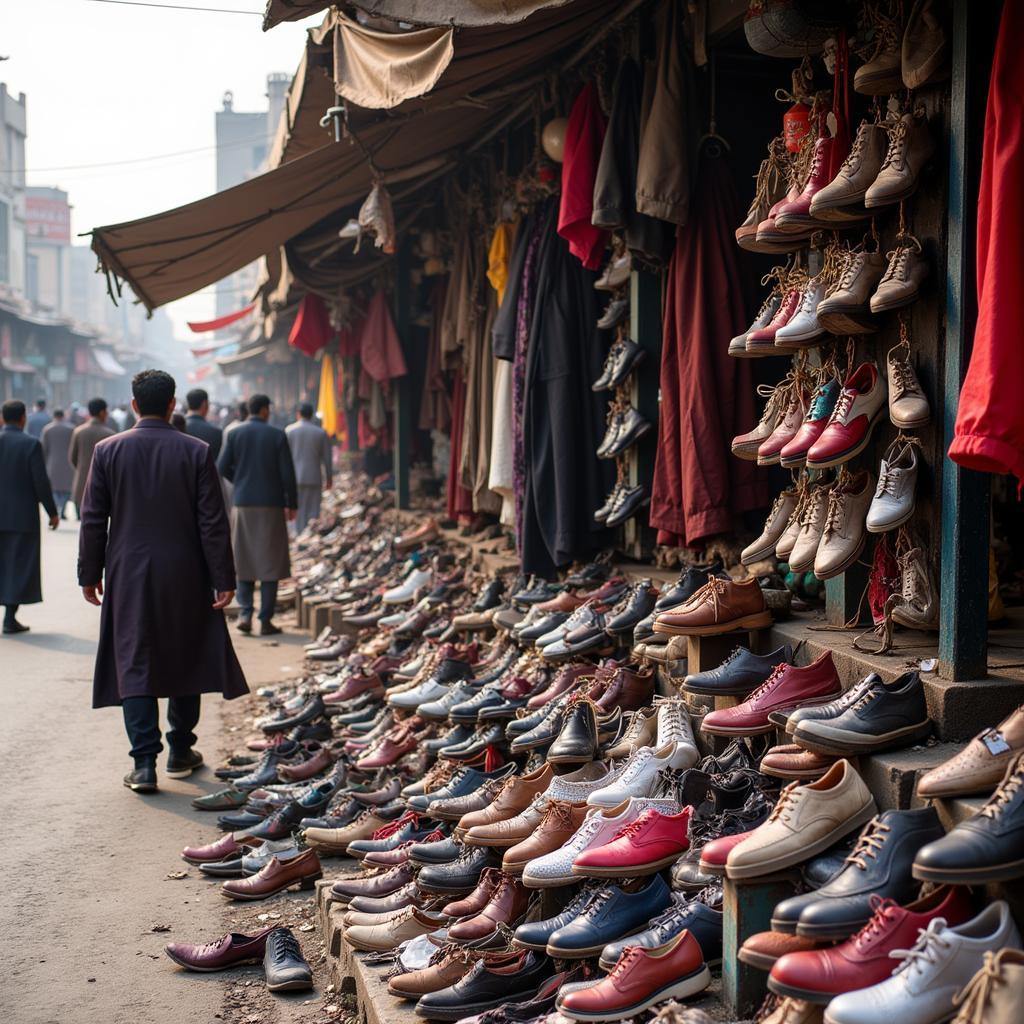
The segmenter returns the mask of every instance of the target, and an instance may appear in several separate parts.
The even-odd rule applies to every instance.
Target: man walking
[[[272,622],[279,581],[290,576],[289,540],[286,523],[295,519],[297,505],[296,478],[291,452],[284,432],[268,423],[271,404],[268,395],[256,394],[249,401],[249,418],[245,423],[227,432],[218,465],[221,475],[233,484],[232,540],[238,584],[239,631],[249,634],[252,630],[255,582],[260,581],[260,636],[279,634],[282,630]]]
[[[72,485],[72,500],[80,519],[81,515],[81,504],[96,444],[107,437],[114,435],[115,431],[107,425],[108,409],[106,401],[101,398],[93,398],[88,403],[88,410],[91,418],[74,429],[69,449],[69,461],[74,470]]]
[[[42,432],[46,425],[51,422],[51,417],[46,411],[46,400],[41,398],[35,402],[35,411],[28,418],[26,432],[31,436],[37,439],[41,437]]]
[[[321,493],[332,486],[332,456],[330,439],[327,432],[313,422],[313,406],[309,403],[301,403],[296,421],[286,427],[286,434],[295,467],[297,483],[298,507],[294,531],[301,532],[309,521],[319,517],[321,508]]]
[[[25,403],[13,399],[2,405],[3,428],[0,432],[0,529],[0,602],[5,608],[2,632],[8,636],[29,630],[15,617],[20,604],[38,603],[42,600],[40,576],[40,530],[38,504],[43,505],[49,517],[49,529],[57,529],[59,519],[45,468],[41,443],[24,431],[27,421]]]
[[[202,754],[193,749],[202,693],[219,692],[228,700],[249,692],[228,635],[222,609],[232,601],[235,586],[229,528],[211,449],[170,425],[176,382],[162,370],[143,370],[132,379],[133,407],[139,418],[135,426],[97,444],[82,504],[78,576],[85,600],[102,608],[93,693],[93,707],[121,705],[135,766],[123,783],[137,793],[157,789],[156,758],[162,749],[157,698],[168,697],[168,777],[183,778],[203,764]]]
[[[53,491],[60,519],[66,519],[66,504],[70,500],[73,480],[73,469],[69,460],[70,443],[74,428],[66,421],[63,409],[58,408],[54,410],[52,421],[45,426],[42,432],[41,441],[47,474]]]
[[[222,430],[207,421],[209,410],[209,396],[205,389],[198,388],[189,391],[186,396],[186,403],[188,411],[186,418],[186,433],[206,442],[210,447],[215,461],[219,456],[222,444]]]

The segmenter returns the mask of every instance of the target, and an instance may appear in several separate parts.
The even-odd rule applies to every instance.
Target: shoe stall
[[[293,541],[295,621],[311,633],[302,672],[257,696],[248,740],[218,771],[226,786],[195,804],[218,815],[219,839],[183,854],[235,901],[264,901],[297,887],[314,895],[331,982],[366,1021],[739,1021],[773,1024],[972,1024],[1018,1020],[1024,999],[1024,710],[1020,707],[1019,497],[1000,471],[1015,471],[1007,429],[985,414],[984,386],[958,411],[960,383],[1013,372],[1014,357],[989,329],[1003,296],[986,283],[985,239],[1012,169],[1011,8],[954,1],[550,4],[379,0],[336,7],[310,36],[276,151],[294,158],[233,192],[236,205],[266,185],[320,212],[310,221],[278,204],[263,223],[283,232],[260,296],[268,330],[320,361],[353,451],[320,517]],[[116,254],[154,226],[140,221],[99,238],[110,270],[133,280]],[[231,231],[210,197],[208,260]],[[332,164],[304,140],[327,129],[343,154]],[[375,71],[373,53],[403,61],[403,80]],[[180,270],[135,288],[155,300]]]

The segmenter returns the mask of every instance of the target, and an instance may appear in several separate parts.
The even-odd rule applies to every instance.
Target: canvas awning
[[[102,372],[111,376],[124,376],[127,372],[124,367],[120,364],[112,352],[101,348],[92,348],[90,351],[99,367]]]
[[[26,374],[33,374],[37,372],[35,367],[28,363],[13,357],[0,357],[0,367],[6,371],[11,373]]]
[[[260,360],[266,355],[269,345],[265,344],[245,350],[234,355],[218,358],[215,362],[223,374],[230,374],[240,372],[246,364]]]

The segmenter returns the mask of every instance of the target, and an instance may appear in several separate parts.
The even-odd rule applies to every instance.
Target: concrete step
[[[920,775],[944,762],[962,749],[963,743],[936,743],[876,754],[854,760],[855,765],[876,799],[879,806],[882,810],[922,806],[925,802],[916,798],[914,794],[917,779]]]

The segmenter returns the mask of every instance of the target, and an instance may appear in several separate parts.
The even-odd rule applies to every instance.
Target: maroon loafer
[[[214,843],[199,847],[187,847],[183,849],[181,855],[183,859],[192,864],[197,864],[220,861],[234,854],[239,853],[242,849],[231,833],[227,833]]]
[[[165,952],[175,963],[189,970],[200,972],[215,972],[243,964],[263,961],[267,937],[277,926],[270,926],[253,935],[230,933],[215,942],[199,945],[184,943],[171,943],[165,946]]]

